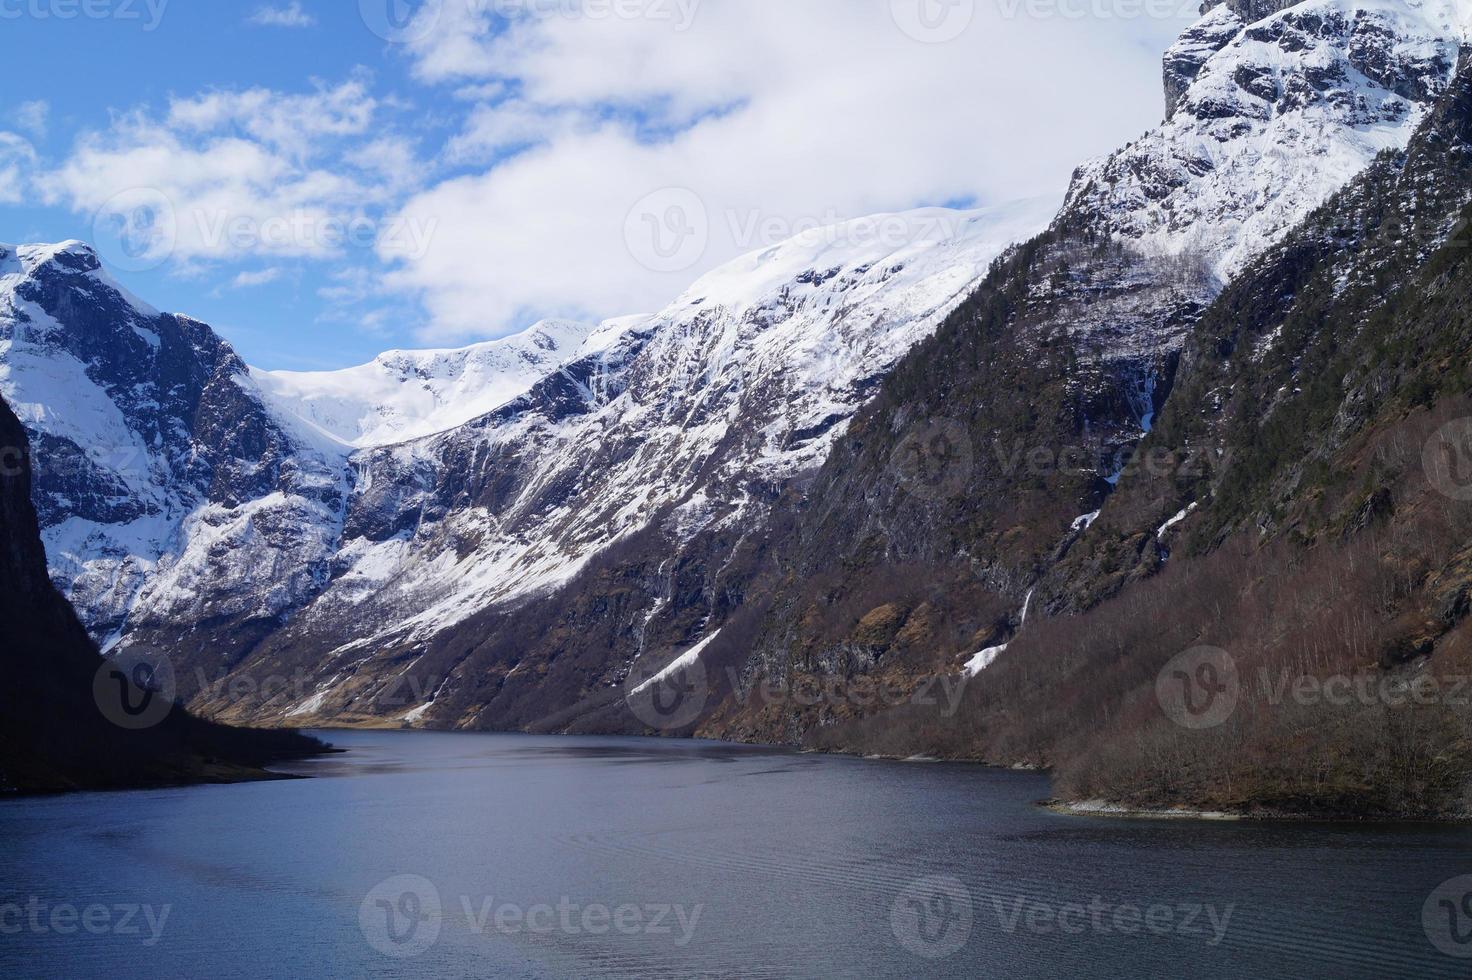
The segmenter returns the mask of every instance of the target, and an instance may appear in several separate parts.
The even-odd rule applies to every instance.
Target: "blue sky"
[[[96,240],[120,279],[148,302],[211,322],[251,363],[268,368],[331,368],[364,361],[388,347],[451,346],[511,333],[548,314],[594,319],[657,308],[717,263],[818,223],[936,203],[988,204],[1062,191],[1073,165],[1141,133],[1161,116],[1159,54],[1193,14],[1101,20],[963,0],[931,11],[959,19],[916,19],[907,6],[932,0],[430,0],[413,0],[407,35],[386,40],[368,26],[399,0],[276,1],[88,0],[95,16],[60,17],[83,0],[0,0],[0,38],[8,78],[0,118],[0,241]],[[630,235],[670,212],[671,200],[700,215],[698,246],[675,256],[649,255]],[[117,251],[124,222],[142,220],[156,237],[159,208],[167,208],[170,233],[143,257]]]

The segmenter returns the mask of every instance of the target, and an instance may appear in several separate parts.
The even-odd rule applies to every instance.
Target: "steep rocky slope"
[[[488,727],[646,727],[619,691],[677,657],[719,677],[711,702],[755,677],[886,675],[898,682],[954,669],[1006,644],[1042,574],[1085,532],[1168,393],[1186,337],[1226,280],[1388,148],[1403,147],[1451,77],[1459,34],[1452,3],[1354,3],[1320,0],[1287,8],[1210,10],[1195,34],[1209,36],[1162,129],[1080,172],[1052,231],[1009,256],[984,288],[909,354],[851,426],[840,425],[907,343],[844,371],[854,394],[823,403],[821,377],[793,386],[791,372],[762,376],[773,355],[813,364],[813,344],[836,332],[848,350],[862,350],[822,287],[869,290],[882,308],[907,293],[870,259],[828,267],[808,254],[787,265],[770,299],[744,289],[737,304],[763,344],[744,348],[729,312],[710,314],[722,290],[707,281],[610,351],[614,369],[570,367],[503,411],[429,444],[381,449],[372,461],[373,486],[387,488],[367,544],[398,575],[407,513],[428,515],[442,566],[466,581],[447,603],[420,578],[367,587],[366,621],[380,624],[371,642],[342,645],[344,603],[322,604],[264,645],[254,672],[330,663],[320,695],[284,710],[359,720]],[[726,702],[702,730],[735,737],[791,740],[852,704],[758,713]],[[507,522],[492,538],[454,509],[462,499]],[[541,437],[533,461],[498,436],[519,424]],[[598,418],[564,443],[564,415]],[[671,398],[644,379],[697,391],[696,398]],[[828,456],[812,488],[791,480]],[[590,466],[545,468],[546,458],[588,459]],[[418,473],[424,493],[400,495]],[[930,327],[900,335],[920,341]],[[782,427],[768,429],[778,404]]]
[[[813,733],[814,744],[870,751],[927,751],[1054,768],[1060,793],[1077,800],[1104,798],[1147,809],[1171,805],[1279,813],[1389,817],[1465,817],[1472,809],[1472,707],[1466,684],[1472,662],[1469,459],[1472,455],[1472,250],[1472,52],[1464,50],[1458,72],[1405,151],[1390,152],[1239,275],[1201,317],[1182,354],[1176,383],[1153,430],[1099,514],[1034,586],[1036,604],[1067,614],[1033,618],[948,716],[914,707]],[[1176,704],[1169,695],[1183,681],[1188,700]]]
[[[332,444],[291,434],[268,412],[248,381],[245,364],[204,323],[155,311],[108,277],[91,248],[70,242],[60,246],[0,246],[0,389],[26,426],[37,458],[36,501],[53,579],[73,603],[95,639],[110,645],[141,622],[233,623],[241,645],[317,588],[325,576],[331,527],[340,522],[347,490],[340,455]],[[224,584],[220,559],[232,552],[242,558]],[[190,562],[190,554],[214,563]]]
[[[1016,250],[943,326],[894,370],[871,405],[858,415],[807,494],[793,502],[788,533],[770,552],[758,600],[772,605],[757,631],[754,656],[742,666],[744,680],[881,673],[895,683],[986,661],[1009,642],[1028,609],[1035,620],[1078,608],[1070,586],[1048,579],[1049,570],[1068,562],[1125,479],[1149,460],[1136,454],[1167,398],[1175,398],[1181,353],[1233,270],[1282,239],[1386,146],[1404,146],[1451,81],[1461,35],[1451,4],[1308,2],[1226,30],[1242,10],[1213,10],[1186,36],[1202,60],[1180,90],[1179,46],[1167,60],[1167,87],[1175,108],[1169,123],[1109,158],[1080,168],[1063,211],[1047,233]],[[799,739],[811,729],[866,710],[849,703],[784,706],[779,712],[748,702],[727,704],[702,730],[731,737]],[[1169,465],[1210,479],[1223,460],[1202,445]],[[1269,100],[1253,80],[1261,77],[1295,98]],[[1112,586],[1126,575],[1111,568],[1099,576]]]
[[[24,431],[7,405],[0,401],[0,583],[0,665],[6,681],[0,687],[0,794],[267,778],[261,767],[274,761],[311,754],[324,748],[319,742],[288,732],[252,732],[199,722],[175,708],[160,716],[147,712],[147,688],[129,688],[129,706],[141,706],[139,727],[130,727],[129,716],[104,713],[124,705],[113,678],[102,674],[104,663],[72,610],[50,582],[31,495],[30,454]],[[115,705],[106,700],[115,693],[121,698]]]

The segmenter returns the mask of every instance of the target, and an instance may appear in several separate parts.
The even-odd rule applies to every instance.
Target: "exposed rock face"
[[[1130,468],[1079,539],[1049,564],[1030,594],[1035,613],[1002,655],[968,689],[962,710],[949,716],[904,709],[855,723],[805,729],[810,745],[856,751],[916,751],[1051,768],[1056,793],[1074,800],[1108,799],[1142,810],[1166,806],[1340,817],[1467,819],[1472,771],[1468,702],[1460,697],[1400,698],[1399,690],[1460,690],[1472,661],[1472,569],[1467,542],[1472,539],[1472,371],[1472,51],[1467,51],[1455,77],[1405,150],[1386,154],[1238,275],[1199,318],[1182,352],[1176,383],[1139,455],[1162,463]],[[1160,697],[1159,679],[1181,676],[1182,657],[1235,673],[1242,682],[1224,723],[1200,727]],[[1353,698],[1284,697],[1267,689],[1284,683],[1354,686]],[[1178,464],[1194,453],[1225,464],[1197,469]]]
[[[1398,4],[1358,4],[1349,0],[1311,0],[1293,5],[1272,3],[1266,19],[1244,16],[1241,9],[1218,7],[1190,29],[1167,57],[1167,96],[1172,108],[1169,122],[1113,155],[1080,167],[1069,193],[1068,211],[1092,224],[1097,233],[1131,241],[1144,254],[1196,258],[1223,283],[1386,150],[1404,146],[1430,104],[1443,91],[1456,61],[1462,30],[1453,0]]]
[[[258,767],[272,761],[317,752],[319,743],[287,732],[245,732],[199,722],[176,708],[150,727],[134,730],[113,725],[94,696],[94,679],[104,663],[71,608],[50,582],[31,493],[31,458],[24,430],[5,402],[0,399],[0,583],[0,668],[6,681],[0,687],[0,794],[90,788],[110,788],[265,777]],[[90,258],[77,255],[63,260],[85,265]]]
[[[138,625],[135,612],[158,619],[270,621],[311,593],[325,572],[326,544],[312,529],[339,521],[346,494],[338,460],[289,435],[267,412],[250,384],[244,363],[207,326],[187,318],[160,313],[129,295],[102,270],[94,252],[77,242],[59,246],[0,246],[0,387],[32,434],[37,459],[36,500],[54,580],[71,599],[96,639],[105,640]],[[220,559],[238,553],[250,575],[227,590],[210,587],[220,571],[178,561],[180,538]],[[279,548],[269,555],[259,547],[258,521],[280,526]]]
[[[1202,6],[1201,12],[1205,14],[1216,9],[1228,10],[1244,22],[1254,22],[1296,5],[1301,0],[1207,0]]]
[[[1219,51],[1240,34],[1243,26],[1243,19],[1228,6],[1218,6],[1205,15],[1201,21],[1189,28],[1167,52],[1164,58],[1164,77],[1167,119],[1172,118],[1185,95],[1210,57]]]

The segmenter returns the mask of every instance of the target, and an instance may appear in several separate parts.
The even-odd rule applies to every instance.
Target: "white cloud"
[[[21,103],[10,115],[17,126],[37,139],[45,139],[47,132],[51,105],[45,100],[35,100]]]
[[[32,145],[22,137],[14,133],[0,132],[0,204],[17,204],[24,200],[28,193],[32,176],[37,164],[37,155]]]
[[[118,234],[147,235],[147,247],[137,251],[172,261],[176,272],[198,270],[201,263],[261,256],[334,258],[354,246],[371,255],[385,208],[395,206],[412,187],[413,170],[385,180],[383,168],[407,167],[398,142],[375,121],[379,103],[368,94],[365,80],[356,78],[336,86],[318,85],[307,94],[287,94],[264,89],[212,92],[194,98],[174,98],[161,118],[140,109],[118,118],[108,130],[81,135],[69,157],[40,181],[46,200],[95,216],[96,238],[105,239],[110,228],[121,224]]]
[[[283,276],[283,270],[276,267],[254,271],[245,271],[236,275],[231,283],[231,287],[236,289],[257,287],[278,281]]]
[[[172,99],[166,122],[172,129],[202,134],[234,133],[301,156],[322,148],[322,138],[357,136],[367,131],[379,104],[369,93],[366,77],[356,77],[334,88],[318,82],[313,93],[289,95],[262,88],[239,91],[213,92],[190,99]]]
[[[316,18],[304,10],[297,0],[281,7],[263,6],[255,10],[248,18],[249,23],[260,26],[295,28],[304,28],[316,25]]]
[[[484,96],[446,149],[445,162],[477,169],[423,191],[404,207],[403,217],[439,225],[424,255],[401,263],[389,282],[421,294],[433,320],[425,339],[439,341],[504,332],[543,314],[609,315],[659,307],[717,262],[768,243],[769,231],[958,199],[990,203],[1063,190],[1073,166],[1138,134],[1161,118],[1159,56],[1189,18],[1121,20],[1007,17],[1001,8],[978,4],[968,29],[949,44],[924,44],[900,29],[887,0],[805,0],[801,3],[646,0],[642,17],[618,16],[627,3],[590,4],[583,15],[512,16],[508,22],[474,11],[486,5],[442,4],[435,29],[410,46],[415,77],[463,97]],[[631,207],[668,186],[695,192],[710,222],[710,243],[691,267],[656,273],[636,261],[624,238]],[[380,250],[386,259],[400,258],[392,246]]]

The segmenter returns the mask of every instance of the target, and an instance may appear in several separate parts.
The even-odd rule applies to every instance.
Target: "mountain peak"
[[[1191,261],[1211,280],[1225,281],[1367,166],[1381,150],[1403,148],[1452,78],[1467,17],[1457,0],[1234,0],[1209,6],[1204,17],[1186,31],[1165,57],[1168,121],[1125,149],[1079,169],[1069,193],[1065,220],[1132,242],[1141,252]]]
[[[17,257],[25,274],[32,275],[42,267],[51,267],[74,273],[92,273],[102,270],[102,263],[95,249],[87,243],[77,240],[69,240],[56,244],[29,244],[17,246],[0,245],[0,257],[12,255]]]

